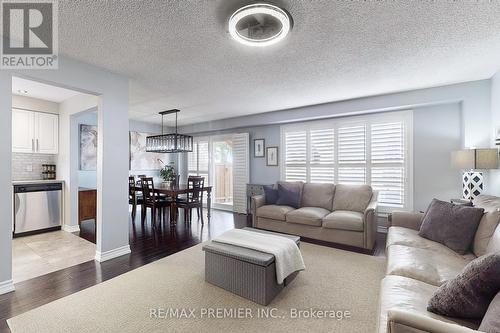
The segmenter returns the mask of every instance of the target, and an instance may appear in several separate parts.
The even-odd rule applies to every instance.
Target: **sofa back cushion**
[[[481,220],[475,235],[473,245],[473,251],[476,256],[480,256],[485,254],[495,231],[500,222],[500,198],[498,197],[487,195],[481,195],[474,199],[474,207],[483,208],[485,212]],[[493,242],[500,242],[500,236]],[[497,249],[500,250],[500,244],[498,244]],[[494,247],[495,243],[491,245]]]
[[[499,224],[496,229],[488,244],[486,251],[486,254],[494,253],[496,252],[500,252],[500,224]]]
[[[276,201],[276,205],[280,205],[289,206],[295,208],[299,208],[301,203],[303,184],[302,182],[287,182],[281,181],[277,183],[278,187],[278,200]]]
[[[333,201],[333,211],[340,210],[363,212],[368,205],[372,197],[373,193],[371,186],[367,185],[346,185],[340,184],[335,186],[335,191]]]
[[[326,209],[331,211],[334,194],[335,186],[332,184],[307,183],[303,186],[301,207],[317,207]]]

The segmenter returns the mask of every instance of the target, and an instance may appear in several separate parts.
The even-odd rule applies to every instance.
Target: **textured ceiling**
[[[130,118],[148,121],[159,121],[158,111],[171,108],[181,108],[180,123],[185,124],[366,96],[487,78],[500,68],[500,1],[336,1],[330,0],[272,1],[290,12],[294,21],[293,30],[283,42],[266,48],[253,48],[235,43],[227,31],[227,20],[232,11],[250,1],[209,0],[153,1],[122,0],[118,1],[80,0],[59,2],[59,44],[61,53],[130,77]]]

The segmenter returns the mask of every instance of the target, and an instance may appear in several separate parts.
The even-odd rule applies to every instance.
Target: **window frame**
[[[281,143],[280,156],[280,179],[285,181],[286,175],[286,154],[285,133],[293,131],[306,131],[306,163],[303,165],[298,164],[294,166],[306,166],[306,182],[310,181],[311,177],[311,160],[310,156],[311,152],[310,131],[333,128],[334,132],[334,183],[338,184],[340,163],[339,162],[338,146],[339,128],[344,127],[365,125],[365,163],[348,163],[342,164],[342,167],[365,167],[365,184],[371,184],[371,172],[372,168],[371,153],[371,125],[381,123],[402,122],[404,127],[404,161],[403,165],[404,169],[404,206],[400,207],[386,206],[379,204],[379,212],[388,213],[394,210],[413,210],[414,202],[413,165],[413,110],[399,110],[380,113],[364,115],[357,115],[294,123],[280,126],[280,139]],[[382,163],[373,163],[373,167],[380,167]],[[393,165],[391,162],[386,165]]]

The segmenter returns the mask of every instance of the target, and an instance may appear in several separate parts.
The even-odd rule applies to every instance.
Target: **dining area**
[[[155,178],[144,175],[131,175],[129,178],[129,204],[131,207],[131,218],[135,221],[138,209],[141,214],[141,223],[145,223],[147,215],[150,214],[152,227],[156,227],[161,222],[170,224],[170,227],[175,227],[177,223],[181,218],[188,226],[193,220],[193,212],[196,212],[196,219],[200,221],[203,226],[204,222],[204,208],[206,208],[208,223],[211,217],[212,186],[205,183],[205,178],[200,176],[188,176],[186,184],[180,184],[180,177],[176,176],[173,180],[166,182],[161,182],[155,181]]]

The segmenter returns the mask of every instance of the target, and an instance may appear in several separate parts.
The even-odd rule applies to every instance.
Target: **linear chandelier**
[[[160,135],[148,136],[146,139],[146,152],[163,153],[176,153],[193,152],[193,137],[188,135],[180,134],[178,132],[177,120],[177,116],[180,111],[181,110],[175,109],[159,112],[162,118],[162,134]],[[175,113],[175,133],[164,134],[164,115]]]

